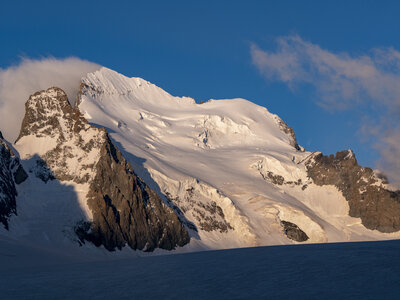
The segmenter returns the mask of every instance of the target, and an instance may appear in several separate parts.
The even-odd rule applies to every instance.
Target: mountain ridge
[[[105,128],[98,128],[88,123],[77,109],[71,106],[64,91],[59,88],[53,87],[33,94],[26,103],[26,113],[21,127],[21,131],[15,145],[24,159],[31,159],[31,168],[28,170],[45,183],[56,180],[61,183],[68,182],[82,186],[86,191],[87,207],[91,217],[83,222],[84,226],[75,225],[75,230],[82,244],[86,240],[93,242],[97,246],[103,245],[108,250],[120,249],[127,244],[134,249],[152,251],[157,247],[166,248],[170,250],[189,242],[188,234],[172,209],[165,205],[159,197],[133,172],[132,168],[111,141]],[[168,242],[164,240],[164,234],[169,237]]]
[[[141,78],[129,78],[107,68],[103,68],[82,78],[75,105],[71,105],[62,89],[54,87],[34,94],[28,99],[20,134],[14,146],[25,169],[31,174],[27,184],[16,186],[16,203],[21,202],[21,217],[12,216],[9,234],[13,234],[13,228],[21,228],[20,237],[33,237],[28,226],[36,228],[56,244],[67,236],[72,242],[69,247],[79,245],[86,251],[91,251],[90,243],[108,250],[123,249],[126,244],[135,250],[152,251],[161,248],[178,252],[306,242],[311,243],[390,239],[400,237],[398,191],[390,191],[384,178],[370,169],[359,167],[351,150],[340,152],[335,157],[309,152],[298,144],[294,130],[281,119],[264,108],[244,99],[212,100],[199,105],[190,97],[175,97]],[[40,194],[40,189],[53,191],[54,200],[43,199],[43,203],[35,203],[32,198]],[[48,225],[53,217],[59,219],[51,230],[37,224],[34,215]],[[57,202],[66,207],[65,214],[57,211]],[[45,212],[46,206],[52,206],[52,217]],[[35,213],[29,216],[32,207]],[[68,208],[75,201],[74,208]]]

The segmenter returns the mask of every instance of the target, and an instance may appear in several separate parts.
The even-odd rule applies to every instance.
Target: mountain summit
[[[42,190],[46,190],[44,184],[50,181],[56,181],[60,184],[68,183],[85,193],[83,205],[89,217],[74,224],[74,230],[82,244],[86,239],[98,246],[102,245],[109,250],[120,249],[127,244],[134,249],[151,251],[156,248],[173,249],[177,246],[182,246],[189,242],[189,235],[173,210],[135,174],[131,166],[111,141],[106,130],[89,124],[79,111],[71,106],[64,91],[55,87],[36,93],[30,97],[26,104],[26,112],[22,125],[20,134],[15,145],[23,159],[29,162],[28,171],[44,183],[38,184]],[[70,199],[62,199],[62,192],[56,200],[60,206]]]
[[[107,68],[102,68],[82,78],[75,105],[71,105],[62,89],[54,87],[33,94],[26,103],[26,112],[18,139],[12,147],[1,138],[0,219],[8,230],[4,234],[33,243],[45,243],[61,249],[83,249],[92,253],[101,246],[108,250],[122,249],[126,245],[135,250],[152,251],[159,248],[167,250],[185,251],[306,242],[325,242],[388,239],[399,237],[400,223],[399,191],[390,191],[385,178],[370,169],[359,166],[352,151],[348,150],[330,156],[308,152],[298,144],[294,131],[281,119],[264,108],[243,99],[210,100],[199,105],[190,97],[174,97],[158,87],[140,78],[129,78]]]

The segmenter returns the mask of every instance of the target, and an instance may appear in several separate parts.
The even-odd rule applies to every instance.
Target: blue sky
[[[385,156],[393,155],[397,144],[399,114],[392,112],[399,108],[396,91],[389,88],[389,97],[386,92],[388,86],[399,78],[399,67],[396,49],[400,49],[400,21],[398,14],[400,7],[397,1],[365,1],[276,1],[57,1],[3,1],[0,13],[0,68],[5,69],[20,62],[20,57],[38,58],[52,56],[59,58],[74,56],[106,66],[128,76],[137,76],[151,81],[176,96],[192,96],[198,101],[210,99],[242,97],[264,106],[281,117],[295,130],[299,143],[311,151],[319,150],[327,154],[350,148],[354,149],[361,164],[373,166]],[[331,64],[327,73],[320,74],[321,61],[315,61],[316,52],[346,65],[354,63],[356,67],[375,66],[376,76],[390,79],[375,87],[375,81],[362,81],[363,74],[350,78],[337,67]],[[334,91],[328,89],[330,80],[341,78]],[[380,62],[388,57],[388,47],[394,48],[393,61]],[[295,56],[301,65],[285,64],[288,58]],[[258,50],[262,61],[255,59],[253,48]],[[302,74],[287,79],[294,69]],[[375,149],[386,142],[385,151]],[[384,49],[383,55],[377,56],[376,49]],[[350,88],[351,92],[346,94],[342,89]],[[386,94],[381,99],[378,92]],[[328,60],[323,60],[324,67]]]

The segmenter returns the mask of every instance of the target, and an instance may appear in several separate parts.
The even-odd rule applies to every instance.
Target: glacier
[[[0,134],[0,141],[6,155],[27,171],[27,178],[15,185],[11,175],[8,161],[0,179],[15,188],[15,206],[7,215],[7,228],[0,226],[1,297],[5,299],[44,298],[64,297],[71,298],[179,298],[204,299],[265,297],[348,298],[363,297],[372,299],[383,295],[394,299],[398,294],[398,256],[400,232],[396,230],[398,206],[393,199],[393,227],[386,232],[368,229],[362,218],[350,216],[349,202],[339,184],[318,184],[310,175],[310,166],[318,165],[315,175],[323,182],[341,164],[355,166],[361,178],[355,177],[362,187],[358,193],[362,196],[373,188],[397,197],[399,192],[391,190],[385,178],[371,169],[358,167],[352,150],[342,151],[334,157],[310,152],[299,145],[294,132],[284,121],[264,108],[244,99],[211,99],[201,104],[189,97],[175,97],[153,84],[140,78],[129,78],[110,69],[104,67],[82,78],[74,107],[67,103],[66,96],[61,89],[53,88],[33,94],[25,106],[35,112],[36,98],[51,99],[43,110],[44,118],[31,123],[28,115],[16,143],[6,142]],[[145,246],[135,251],[127,246],[114,249],[84,241],[77,236],[76,225],[82,222],[94,222],[93,209],[87,204],[92,182],[85,179],[96,177],[95,167],[100,161],[113,172],[121,161],[124,166],[121,170],[137,177],[138,189],[146,186],[170,213],[164,224],[178,223],[188,234],[190,241],[162,249]],[[105,141],[118,149],[117,163],[106,161],[100,150]],[[143,204],[150,212],[153,204],[143,197]],[[117,194],[121,191],[118,180],[111,182]],[[61,97],[65,103],[59,108],[56,100]],[[115,213],[119,217],[121,207],[116,206]],[[390,226],[391,216],[384,215]]]
[[[49,180],[44,183],[33,175],[18,187],[17,215],[10,218],[10,230],[0,229],[0,237],[19,241],[21,245],[46,249],[68,256],[97,257],[135,257],[150,254],[125,248],[116,252],[109,252],[105,248],[79,242],[73,227],[80,221],[92,222],[94,216],[87,204],[88,183],[75,178],[93,177],[87,169],[99,159],[98,148],[87,154],[77,146],[81,140],[89,143],[91,139],[90,130],[97,132],[94,128],[103,128],[135,172],[167,205],[172,207],[189,232],[190,243],[171,251],[156,249],[152,255],[222,249],[291,244],[386,240],[400,238],[400,232],[383,232],[366,228],[361,219],[349,216],[349,203],[336,185],[316,185],[308,174],[308,166],[313,163],[320,153],[312,153],[299,146],[293,130],[281,119],[264,108],[244,99],[211,99],[201,104],[189,97],[175,97],[153,84],[140,78],[129,78],[110,69],[103,67],[82,77],[74,108],[93,126],[64,141],[65,157],[55,158],[50,168],[53,174],[68,174],[62,182]],[[59,148],[58,136],[44,130],[36,136],[27,135],[10,145],[20,158],[25,170],[36,170],[33,163],[51,150]],[[370,170],[373,185],[382,189],[388,189],[387,181]],[[61,135],[68,133],[70,120],[63,118],[59,129]],[[46,112],[48,119],[58,115],[50,109]],[[354,159],[350,149],[344,159]],[[288,230],[297,231],[297,234],[288,234]],[[298,242],[293,236],[303,236]],[[83,162],[85,169],[80,169]]]

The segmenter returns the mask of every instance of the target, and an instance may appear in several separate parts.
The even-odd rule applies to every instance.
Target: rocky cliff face
[[[348,202],[350,208],[349,215],[353,217],[360,217],[365,228],[378,230],[382,232],[394,232],[400,230],[400,191],[390,191],[384,187],[385,180],[379,179],[372,169],[359,166],[352,150],[337,152],[336,156],[325,156],[320,153],[316,154],[308,161],[307,166],[308,175],[318,186],[327,185],[334,185],[341,191]]]
[[[86,240],[93,242],[97,246],[103,245],[110,250],[119,249],[128,244],[130,248],[151,251],[158,247],[170,250],[178,246],[182,246],[189,242],[188,233],[173,210],[161,201],[157,194],[153,191],[139,178],[135,174],[131,166],[113,144],[104,128],[98,128],[89,124],[76,107],[72,107],[68,101],[66,94],[61,89],[53,87],[45,91],[41,91],[31,96],[26,104],[26,112],[19,137],[16,142],[23,151],[26,159],[35,159],[29,171],[45,182],[52,180],[66,181],[88,186],[87,203],[93,216],[91,220],[82,222],[75,227],[75,231],[82,242]]]
[[[309,238],[306,233],[299,228],[296,224],[286,221],[281,221],[281,224],[284,229],[284,233],[286,234],[289,239],[299,242],[303,242],[308,240]]]
[[[17,214],[17,207],[16,202],[17,192],[15,184],[19,184],[26,180],[27,175],[20,163],[19,159],[15,156],[11,148],[7,144],[4,140],[2,135],[0,131],[0,221],[7,230],[8,228],[8,220],[12,214]]]
[[[275,117],[278,124],[282,131],[286,133],[290,138],[290,145],[294,147],[296,150],[305,152],[305,149],[298,144],[296,136],[294,131],[293,128],[288,126],[282,119],[277,116]]]
[[[95,168],[95,177],[91,182],[88,197],[88,204],[93,213],[93,222],[91,228],[78,228],[77,232],[81,239],[89,240],[98,246],[103,245],[110,250],[117,248],[121,249],[126,244],[135,249],[150,251],[159,248],[171,250],[178,246],[183,246],[189,242],[189,235],[178,218],[174,210],[166,205],[155,192],[148,187],[140,178],[136,176],[131,166],[125,159],[120,152],[112,143],[108,137],[100,150],[100,159]]]
[[[80,114],[79,110],[72,107],[68,101],[66,94],[61,89],[53,87],[45,91],[38,92],[31,96],[25,105],[26,111],[22,124],[21,130],[18,138],[15,144],[34,144],[33,149],[28,149],[40,153],[35,162],[32,171],[38,177],[45,182],[56,178],[61,181],[72,181],[76,183],[86,183],[92,178],[95,165],[99,159],[99,150],[105,140],[107,135],[105,130],[97,128],[88,124],[87,120]]]

